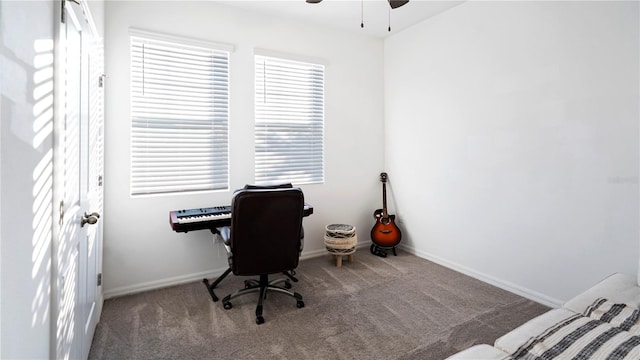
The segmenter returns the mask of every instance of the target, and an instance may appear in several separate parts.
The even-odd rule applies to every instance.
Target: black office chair
[[[279,273],[288,274],[298,266],[301,245],[302,223],[304,204],[304,196],[299,188],[287,187],[283,188],[277,187],[247,187],[236,192],[232,199],[232,209],[230,234],[228,238],[223,238],[228,254],[229,265],[234,275],[251,276],[259,275],[259,280],[246,280],[244,288],[223,298],[223,305],[226,310],[233,308],[230,299],[253,292],[260,292],[256,309],[256,323],[261,325],[264,321],[262,314],[263,304],[267,291],[275,291],[294,297],[298,308],[305,307],[302,297],[299,293],[290,291],[291,285],[290,278],[281,278],[270,281],[268,275]],[[284,281],[284,287],[276,286]]]

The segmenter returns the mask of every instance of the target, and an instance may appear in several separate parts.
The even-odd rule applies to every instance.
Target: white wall
[[[323,232],[325,224],[338,222],[356,225],[361,241],[368,241],[375,208],[380,207],[380,186],[378,175],[383,170],[383,41],[362,36],[331,31],[238,10],[209,2],[127,2],[107,2],[105,31],[106,72],[109,77],[106,89],[104,251],[104,289],[106,297],[187,280],[195,280],[221,273],[227,266],[222,247],[212,245],[211,234],[205,231],[178,234],[171,231],[169,224],[169,210],[229,204],[232,191],[254,181],[253,132],[253,47],[322,59],[327,62],[325,85],[326,98],[325,121],[325,184],[302,186],[307,201],[315,206],[315,214],[305,220],[305,255],[324,253]],[[230,190],[200,194],[132,198],[129,194],[129,66],[128,27],[231,44],[237,49],[231,54]]]
[[[419,254],[553,305],[562,302],[615,271],[635,274],[638,266],[639,214],[638,182],[639,120],[639,39],[638,2],[468,2],[385,40],[385,136],[387,168],[394,178],[394,195],[405,229],[405,244]]]
[[[95,26],[96,33],[95,36],[101,39],[105,38],[104,37],[104,19],[105,21],[104,15],[105,9],[104,0],[85,0],[89,9],[89,12]]]
[[[0,94],[1,108],[0,151],[0,172],[3,176],[0,191],[1,202],[0,237],[0,291],[1,297],[0,320],[0,359],[49,359],[50,341],[50,321],[52,193],[53,63],[54,19],[54,1],[1,1],[0,6]]]
[[[104,38],[105,18],[105,4],[104,0],[85,0],[89,10],[90,14],[95,26],[96,33],[96,37],[100,38]]]

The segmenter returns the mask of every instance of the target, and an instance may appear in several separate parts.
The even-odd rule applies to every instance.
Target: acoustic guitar
[[[383,186],[383,208],[375,210],[373,215],[376,220],[376,222],[371,231],[371,238],[373,242],[371,246],[371,252],[376,255],[384,257],[387,253],[382,249],[387,248],[392,248],[395,256],[395,247],[401,240],[401,231],[395,223],[395,215],[389,215],[387,211],[386,192],[386,183],[388,178],[387,174],[384,172],[379,175]]]

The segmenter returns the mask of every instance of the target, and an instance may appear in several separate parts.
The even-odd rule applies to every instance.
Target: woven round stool
[[[326,248],[330,255],[334,256],[336,260],[336,266],[341,268],[342,262],[342,256],[348,256],[349,263],[353,261],[353,254],[356,249],[357,240],[356,229],[354,226],[345,224],[330,224],[325,227],[325,233],[324,240]]]

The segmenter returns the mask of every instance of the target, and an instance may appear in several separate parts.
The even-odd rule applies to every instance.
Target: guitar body
[[[386,251],[383,249],[393,249],[394,256],[396,253],[395,248],[401,240],[401,231],[395,223],[395,215],[391,215],[387,213],[386,196],[386,188],[387,174],[383,172],[380,176],[383,184],[383,208],[375,211],[373,215],[376,220],[376,222],[371,231],[371,239],[373,243],[370,250],[374,254],[382,257],[386,257]]]
[[[380,247],[389,248],[394,247],[400,243],[401,239],[401,232],[395,223],[395,215],[389,215],[386,219],[382,216],[383,212],[383,209],[379,209],[374,212],[374,217],[376,218],[376,222],[371,231],[371,238],[374,243]]]

